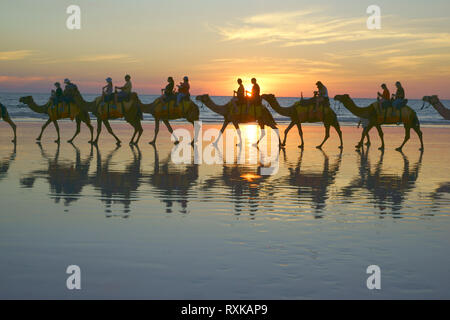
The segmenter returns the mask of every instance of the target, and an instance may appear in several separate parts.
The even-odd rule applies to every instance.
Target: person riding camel
[[[178,106],[180,102],[184,99],[189,99],[190,95],[190,89],[189,80],[187,76],[186,75],[183,79],[183,83],[182,81],[178,86],[177,84],[178,89],[176,105]]]
[[[117,106],[118,100],[122,101],[128,99],[132,92],[132,84],[130,80],[131,79],[130,75],[126,75],[125,78],[125,82],[124,86],[120,87],[115,87],[116,93],[118,88],[121,91],[115,94],[115,103]]]
[[[52,90],[52,102],[54,106],[56,106],[61,102],[63,102],[63,91],[59,82],[55,82],[54,85],[57,88],[54,90]]]
[[[74,102],[73,94],[73,90],[74,91],[78,90],[77,86],[70,81],[70,80],[66,78],[64,81],[65,85],[65,88],[63,94],[63,101],[68,104],[72,102]]]
[[[260,91],[260,87],[257,82],[256,78],[252,78],[251,81],[252,85],[253,84],[251,93],[251,97],[246,101],[248,101],[248,105],[253,104],[257,104],[261,103]]]
[[[103,87],[102,88],[102,105],[106,102],[108,102],[112,100],[113,98],[113,86],[112,79],[109,77],[104,80],[108,83]]]
[[[325,87],[321,81],[317,81],[316,85],[318,89],[319,90],[314,92],[315,102],[316,102],[315,105],[314,112],[316,112],[319,105],[323,105],[325,103],[326,105],[324,106],[329,106],[329,97],[327,88]]]
[[[385,109],[387,109],[390,105],[390,93],[386,85],[386,84],[383,83],[381,86],[382,90],[383,88],[383,93],[377,92],[377,99],[379,102],[380,110]]]
[[[174,81],[173,77],[168,77],[167,82],[168,80],[168,83],[164,89],[161,89],[162,95],[162,100],[166,102],[170,101],[174,96]]]
[[[238,78],[237,81],[239,87],[238,89],[233,91],[233,97],[231,101],[233,106],[232,109],[235,112],[237,112],[238,108],[237,109],[237,104],[242,105],[246,103],[246,98],[245,93],[246,91],[243,85],[242,79]]]
[[[399,111],[399,120],[396,125],[400,125],[400,119],[402,118],[401,109],[406,105],[407,101],[405,98],[405,92],[400,82],[398,80],[395,85],[396,85],[397,89],[396,93],[392,95],[392,106]]]

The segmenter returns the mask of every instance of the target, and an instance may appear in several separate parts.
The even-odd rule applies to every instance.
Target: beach
[[[125,122],[112,122],[112,127],[124,144],[117,146],[104,128],[97,148],[88,144],[88,131],[85,125],[73,145],[65,142],[74,134],[75,123],[60,121],[61,145],[54,143],[56,132],[50,124],[39,146],[35,141],[43,121],[18,121],[18,142],[16,147],[9,141],[13,134],[7,124],[0,122],[0,189],[2,208],[0,216],[0,242],[2,257],[0,264],[0,298],[53,298],[76,299],[100,298],[197,299],[343,299],[450,298],[448,267],[450,260],[449,237],[450,218],[450,126],[428,126],[423,128],[425,151],[421,155],[417,136],[413,132],[402,153],[394,150],[403,141],[404,131],[400,126],[384,127],[386,146],[384,153],[378,150],[380,143],[375,129],[371,132],[372,146],[362,152],[354,151],[362,130],[352,126],[343,126],[344,148],[340,153],[338,135],[333,131],[322,151],[315,148],[323,139],[324,128],[316,125],[304,126],[305,149],[300,151],[297,129],[291,130],[285,151],[279,152],[279,172],[268,176],[260,175],[259,163],[227,164],[174,164],[170,155],[174,147],[167,129],[162,126],[155,149],[147,143],[153,138],[153,122],[144,122],[144,133],[138,148],[127,145],[133,130]],[[66,267],[78,264],[82,275],[81,290],[66,290]],[[366,268],[371,265],[379,265],[382,276],[382,290],[368,290]],[[220,123],[206,123],[203,130],[222,127]],[[185,128],[192,132],[192,126],[178,122],[173,129]],[[252,125],[243,126],[243,133],[253,132]],[[279,125],[281,133],[286,125]]]

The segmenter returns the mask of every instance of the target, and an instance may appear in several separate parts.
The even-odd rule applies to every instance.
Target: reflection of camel
[[[129,101],[125,102],[118,102],[119,106],[113,107],[111,102],[105,104],[101,104],[102,100],[102,97],[97,97],[94,101],[88,102],[84,100],[78,89],[73,89],[70,93],[79,107],[94,114],[97,118],[97,134],[93,144],[97,144],[102,127],[102,123],[104,124],[110,134],[115,138],[118,145],[121,143],[120,139],[115,135],[109,123],[109,120],[124,118],[134,129],[134,133],[130,141],[130,144],[138,144],[141,135],[143,131],[141,124],[142,114],[139,109],[137,101],[138,101],[137,94],[132,93]],[[134,139],[136,135],[138,135],[136,141]]]
[[[437,189],[431,194],[431,198],[435,200],[443,199],[442,198],[444,194],[450,195],[450,182],[444,182],[446,183],[441,183]]]
[[[184,168],[178,168],[177,165],[171,166],[170,163],[170,153],[167,159],[160,163],[157,149],[154,145],[154,170],[149,176],[149,183],[158,190],[158,197],[164,199],[162,200],[166,205],[166,212],[170,214],[174,202],[179,202],[182,208],[180,213],[186,213],[187,206],[189,198],[189,190],[196,182],[198,178],[198,165],[193,163],[184,166]],[[178,165],[182,167],[184,165]]]
[[[244,123],[257,122],[261,129],[265,128],[266,125],[277,131],[276,123],[270,111],[262,104],[256,105],[251,105],[250,109],[247,113],[243,112],[233,112],[234,108],[233,101],[225,105],[218,105],[214,103],[208,94],[197,96],[196,100],[205,104],[210,110],[224,117],[224,122],[220,132],[221,136],[229,123],[233,124],[238,133],[240,141],[242,142],[239,126],[240,123]],[[258,144],[265,135],[265,131],[263,130],[261,136],[256,144]],[[239,106],[240,108],[248,106],[245,105],[243,106]],[[220,141],[218,136],[216,142]],[[252,107],[254,112],[252,112]]]
[[[401,210],[406,194],[415,187],[415,183],[418,177],[422,161],[422,152],[417,163],[411,170],[408,158],[402,152],[404,166],[401,177],[395,174],[387,174],[382,172],[382,168],[384,153],[381,153],[380,158],[374,170],[372,170],[368,156],[368,150],[359,153],[359,174],[352,181],[349,186],[345,187],[342,191],[345,197],[351,197],[355,191],[365,189],[372,193],[376,206],[383,212],[390,203],[393,212]]]
[[[0,159],[0,180],[4,178],[6,175],[10,167],[11,163],[15,160],[16,156],[16,144],[14,144],[14,146],[13,150],[9,156],[2,159]]]
[[[60,162],[59,157],[59,144],[53,158],[47,155],[41,145],[42,144],[38,144],[43,158],[47,160],[48,166],[47,170],[37,170],[32,172],[21,179],[21,185],[24,187],[29,188],[33,187],[34,183],[37,178],[42,178],[47,180],[49,184],[52,196],[58,204],[62,197],[64,200],[64,204],[67,206],[78,199],[77,195],[81,194],[83,187],[89,183],[89,178],[88,176],[90,164],[93,157],[93,152],[92,148],[89,156],[86,160],[81,160],[80,151],[76,146],[72,145],[76,153],[76,159],[75,163],[71,162]]]
[[[258,211],[261,198],[270,199],[273,197],[274,191],[270,185],[265,185],[264,182],[271,176],[265,175],[261,175],[261,165],[256,166],[237,164],[237,158],[241,157],[242,147],[240,145],[238,154],[233,164],[224,164],[222,168],[222,173],[218,176],[216,176],[206,179],[202,185],[202,190],[207,190],[213,188],[218,189],[218,192],[225,192],[225,197],[228,198],[228,194],[230,194],[234,206],[235,214],[240,214],[247,206],[252,216]],[[218,149],[219,157],[223,157]],[[228,190],[223,191],[224,187]],[[264,197],[260,194],[264,193]]]
[[[369,124],[364,128],[361,139],[356,148],[361,148],[363,145],[364,138],[374,125],[377,129],[382,143],[380,150],[384,150],[384,136],[381,125],[386,124],[404,123],[405,135],[404,140],[400,147],[396,148],[397,151],[401,151],[403,147],[410,138],[410,130],[413,129],[417,134],[420,140],[421,146],[420,150],[423,151],[424,147],[423,145],[422,132],[420,128],[420,123],[416,113],[413,109],[408,106],[403,107],[400,112],[393,107],[388,108],[384,111],[380,109],[378,101],[373,103],[367,107],[362,108],[357,106],[347,93],[343,95],[336,95],[334,99],[344,104],[347,109],[357,117],[369,120]]]
[[[337,173],[339,172],[342,158],[342,151],[334,163],[330,165],[329,158],[327,154],[321,150],[321,152],[324,158],[322,172],[305,171],[302,167],[303,150],[302,149],[296,167],[288,167],[289,171],[289,176],[283,177],[274,184],[289,185],[295,187],[297,195],[295,196],[299,201],[301,203],[306,203],[312,200],[312,204],[317,212],[321,212],[325,207],[328,196],[328,190],[329,186],[333,185],[335,181]],[[287,163],[286,158],[285,154],[285,163]]]
[[[11,126],[12,130],[13,128],[14,137],[12,141],[14,143],[16,143],[17,140],[16,135],[16,126],[13,121],[12,121],[6,108],[3,104],[0,103],[0,120],[2,119]]]
[[[66,118],[70,118],[75,117],[77,127],[74,136],[67,142],[72,143],[73,141],[80,131],[81,122],[84,122],[89,129],[91,134],[91,138],[90,143],[93,139],[93,128],[90,121],[89,113],[85,110],[80,109],[76,104],[72,103],[68,105],[61,103],[55,108],[50,107],[50,102],[46,104],[41,106],[36,104],[31,96],[20,97],[19,101],[25,104],[32,110],[37,113],[43,114],[47,114],[49,118],[46,123],[42,126],[40,134],[36,140],[39,141],[41,140],[43,132],[52,121],[57,131],[57,140],[54,141],[58,143],[60,142],[60,133],[59,126],[57,120]],[[60,114],[55,110],[59,110],[60,106],[64,109]]]
[[[423,101],[428,103],[432,105],[435,110],[445,119],[448,120],[450,120],[450,109],[445,108],[443,104],[440,101],[437,95],[432,95],[434,96],[425,96],[423,97]]]
[[[95,188],[101,192],[102,200],[106,205],[106,209],[107,217],[112,216],[111,205],[114,203],[120,203],[124,205],[124,208],[122,217],[126,218],[129,216],[131,200],[135,191],[139,188],[142,176],[141,169],[141,161],[142,157],[139,147],[131,145],[130,147],[133,153],[133,161],[127,165],[124,171],[110,170],[110,163],[115,153],[119,150],[120,146],[117,146],[113,151],[108,154],[105,161],[102,161],[101,153],[97,147],[97,165],[95,175],[90,178],[90,182]]]
[[[197,105],[189,99],[180,102],[179,106],[174,106],[176,101],[172,100],[168,102],[164,102],[161,98],[157,98],[155,101],[149,104],[144,104],[138,99],[139,106],[143,113],[147,113],[152,115],[155,120],[155,126],[154,137],[150,144],[155,144],[159,130],[160,121],[162,121],[166,126],[171,134],[173,134],[173,130],[168,120],[185,119],[189,122],[194,125],[194,122],[199,120],[199,109]],[[175,137],[175,143],[179,143],[177,137]],[[194,141],[192,139],[192,144]]]
[[[273,94],[263,94],[262,98],[267,101],[272,108],[279,114],[290,118],[291,122],[285,131],[285,135],[281,146],[285,146],[288,133],[294,125],[296,125],[301,139],[301,144],[299,148],[304,148],[303,134],[301,124],[306,122],[311,123],[323,122],[326,130],[325,133],[325,137],[322,143],[317,148],[321,148],[328,139],[330,135],[330,126],[334,127],[340,138],[340,148],[343,148],[342,134],[336,114],[329,106],[325,107],[325,106],[320,107],[315,113],[312,109],[316,109],[315,102],[299,101],[288,107],[281,107]]]

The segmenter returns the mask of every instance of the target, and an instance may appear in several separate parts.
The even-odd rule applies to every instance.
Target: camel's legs
[[[423,151],[424,149],[423,139],[423,135],[421,130],[419,126],[414,126],[413,129],[417,134],[420,140],[421,146],[420,151]]]
[[[237,122],[233,122],[233,124],[238,134],[239,139],[239,143],[236,145],[241,146],[242,146],[242,140],[241,131],[238,123]]]
[[[380,148],[378,149],[380,150],[384,150],[385,146],[384,139],[384,134],[380,125],[376,125],[377,130],[379,134],[380,138],[382,142],[382,144]],[[366,134],[368,134],[369,130],[367,130]]]
[[[72,143],[75,138],[79,133],[80,132],[81,120],[78,116],[76,119],[76,131],[74,135],[71,139],[66,142],[71,143]]]
[[[160,122],[159,124],[160,120],[155,118],[155,125],[154,136],[153,140],[148,143],[154,145],[156,141],[158,133],[159,133],[159,128]]]
[[[130,147],[132,145],[135,137],[138,131],[137,124],[135,123],[130,123],[134,129],[134,132],[131,139],[129,143]]]
[[[172,135],[173,135],[175,141],[174,144],[178,144],[179,142],[178,136],[177,138],[175,134],[173,134],[173,130],[168,120],[163,120],[163,122],[166,126],[168,130],[171,134]]]
[[[291,122],[287,128],[285,129],[284,134],[283,142],[281,143],[281,147],[284,147],[286,144],[287,136],[289,132],[291,129],[295,124],[292,120]]]
[[[410,127],[405,125],[405,135],[404,140],[400,147],[396,148],[397,151],[402,151],[402,149],[403,147],[410,138],[410,129],[411,129]]]
[[[220,130],[219,134],[217,138],[213,143],[214,144],[218,145],[217,144],[219,141],[230,121],[226,120],[225,119],[222,127]],[[239,129],[239,126],[238,127]],[[239,131],[240,133],[240,130]]]
[[[15,143],[17,141],[16,134],[16,126],[9,117],[5,117],[4,120],[6,122],[10,125],[13,130],[14,134],[14,139],[11,141]]]
[[[362,134],[361,133],[361,138],[359,142],[355,147],[355,148],[359,148],[358,149],[362,147],[363,145],[364,139],[366,136],[367,135],[368,137],[368,133],[374,125],[373,124],[369,124],[365,129],[364,127]]]
[[[297,146],[301,149],[305,148],[304,147],[304,143],[303,134],[301,123],[299,123],[301,122],[297,123],[297,126],[300,138],[301,138],[301,145]]]
[[[339,148],[342,149],[343,149],[343,143],[342,132],[340,128],[340,126],[338,122],[337,122],[333,124],[333,126],[338,134],[340,140],[340,144]],[[367,136],[368,138],[368,133],[366,134]],[[370,145],[370,140],[369,143]]]
[[[60,141],[60,133],[59,126],[56,119],[55,121],[54,119],[53,123],[57,132],[57,140],[56,140],[53,142],[59,143]]]
[[[265,125],[263,124],[260,125],[261,131],[261,135],[257,141],[254,145],[257,146],[264,137],[266,133],[265,130]]]
[[[324,144],[328,139],[330,135],[330,126],[329,124],[325,124],[325,135],[324,139],[320,145],[315,148],[321,149]]]
[[[136,140],[134,143],[136,145],[138,145],[140,138],[143,132],[143,130],[142,125],[140,121],[139,120],[137,124],[138,136]]]
[[[89,114],[90,113],[86,113],[85,116],[84,120],[83,118],[82,120],[86,125],[90,131],[91,137],[90,141],[87,142],[91,143],[93,142],[93,127],[91,123],[91,120]]]
[[[103,120],[103,122],[108,131],[116,140],[116,145],[120,145],[121,143],[120,139],[115,135],[112,129],[108,120],[106,119],[107,120]]]
[[[102,128],[102,121],[99,117],[97,120],[97,132],[96,139],[92,142],[95,144],[99,143],[98,142],[99,136],[101,132]]]
[[[39,141],[41,140],[43,133],[46,128],[52,121],[51,119],[48,119],[44,125],[42,126],[41,131],[39,135],[36,140]]]

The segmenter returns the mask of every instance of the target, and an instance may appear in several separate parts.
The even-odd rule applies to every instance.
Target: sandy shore
[[[19,122],[17,148],[10,142],[11,132],[5,123],[0,123],[0,197],[3,208],[0,214],[0,242],[3,258],[0,264],[0,298],[212,298],[216,299],[381,298],[450,298],[450,292],[446,282],[450,258],[449,243],[450,181],[450,127],[423,127],[425,152],[420,154],[418,138],[413,134],[402,154],[394,150],[403,140],[404,130],[400,127],[385,127],[386,152],[377,151],[380,142],[375,131],[371,134],[373,147],[361,153],[355,151],[354,146],[360,138],[361,129],[343,126],[344,150],[340,153],[338,136],[334,131],[321,152],[314,147],[323,140],[324,130],[321,126],[304,126],[305,150],[300,152],[298,133],[293,129],[290,133],[286,150],[279,155],[279,171],[273,176],[261,176],[259,164],[174,164],[171,160],[172,143],[168,131],[162,126],[156,149],[147,143],[153,138],[154,124],[145,123],[143,137],[138,149],[127,146],[133,130],[126,123],[112,122],[113,131],[123,140],[123,147],[117,148],[112,137],[104,129],[97,149],[88,144],[88,131],[85,126],[73,145],[63,142],[59,146],[53,142],[56,136],[54,128],[49,126],[40,146],[34,143],[43,122]],[[74,293],[65,288],[65,268],[71,264],[79,265],[83,273],[83,290]],[[383,289],[375,294],[366,288],[366,267],[372,264],[380,265],[383,275]],[[75,129],[74,123],[61,122],[61,141],[69,140]],[[173,128],[193,131],[190,126],[176,124]],[[241,129],[245,134],[254,135],[252,126]],[[219,128],[221,124],[206,124],[203,129]]]

